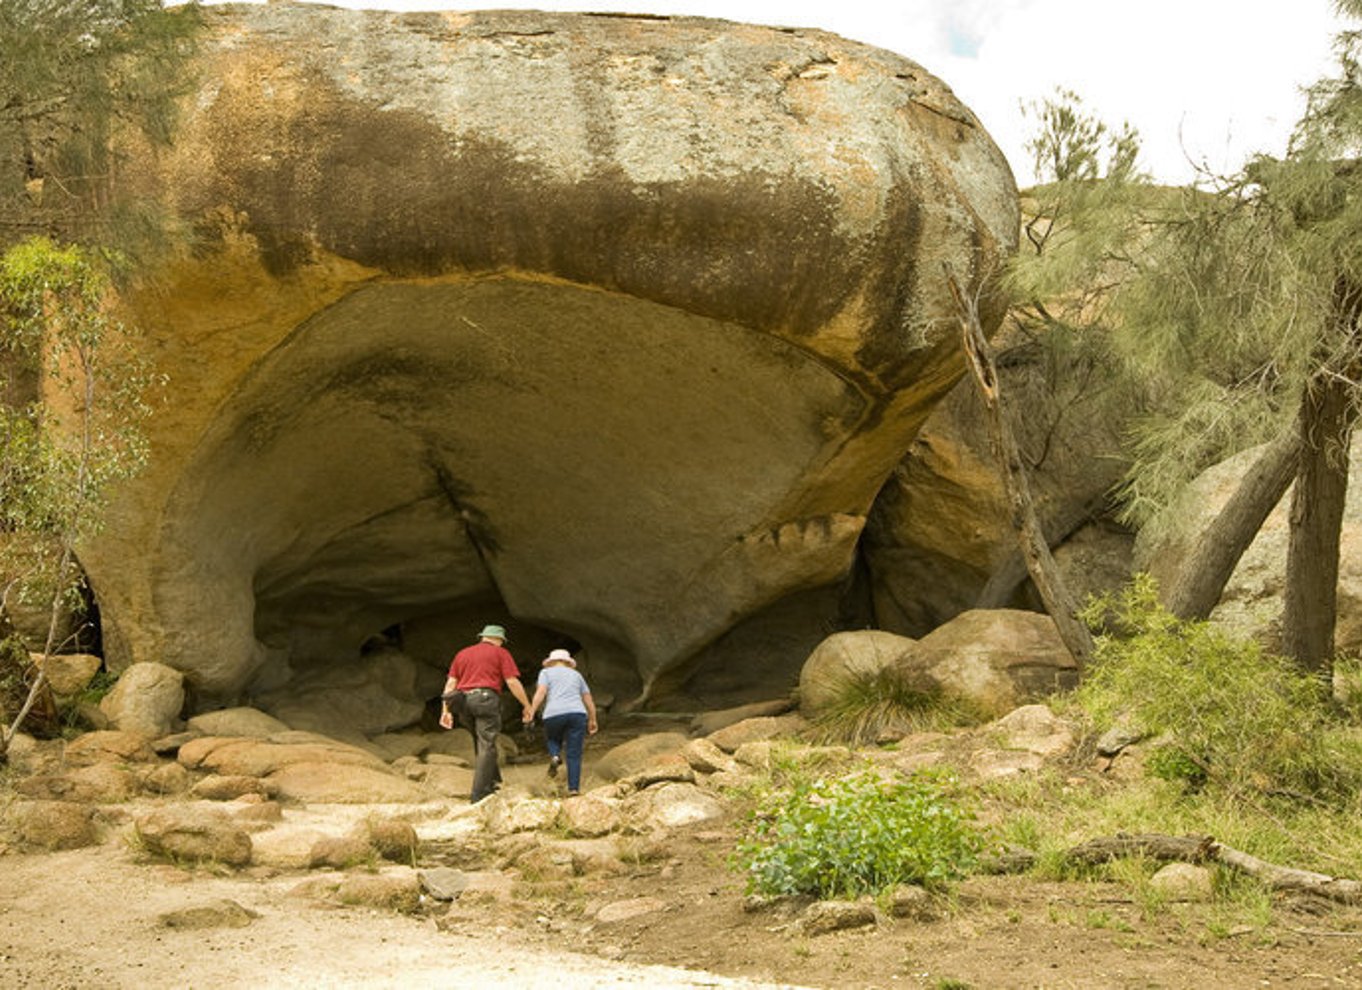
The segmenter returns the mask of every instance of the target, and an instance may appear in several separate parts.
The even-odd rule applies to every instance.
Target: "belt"
[[[486,692],[494,694],[500,693],[493,689],[485,687],[478,687],[476,688],[470,689],[465,693],[471,694],[479,692]]]

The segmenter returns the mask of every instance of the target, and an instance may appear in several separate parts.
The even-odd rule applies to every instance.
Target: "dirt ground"
[[[254,868],[236,873],[153,864],[120,839],[86,850],[0,855],[0,988],[313,987],[718,987],[1137,988],[1362,987],[1362,911],[1309,900],[1279,900],[1267,926],[1225,926],[1213,904],[1172,904],[1151,918],[1120,885],[1103,882],[1044,882],[1025,877],[976,877],[965,882],[926,919],[884,919],[874,927],[810,937],[777,909],[745,911],[742,880],[729,864],[739,825],[732,821],[679,832],[642,850],[625,872],[560,878],[527,876],[507,867],[496,852],[429,842],[418,865],[505,871],[508,894],[428,904],[416,916],[330,905],[296,894],[307,873]],[[157,922],[163,912],[228,898],[260,915],[245,928],[168,929]],[[596,918],[601,906],[647,898],[654,910],[611,924]],[[543,770],[528,763],[508,769],[508,786]]]

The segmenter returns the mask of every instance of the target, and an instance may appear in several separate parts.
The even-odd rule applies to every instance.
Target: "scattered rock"
[[[374,860],[375,850],[365,835],[358,832],[343,836],[329,836],[318,839],[311,847],[308,856],[308,866],[312,868],[324,867],[344,869]]]
[[[970,770],[981,779],[992,779],[1037,772],[1044,767],[1044,758],[1037,754],[1021,751],[1000,751],[987,749],[976,752],[969,762]]]
[[[904,884],[896,887],[890,892],[888,900],[889,910],[894,917],[927,921],[935,919],[938,915],[934,899],[923,887],[909,884]]]
[[[561,802],[557,823],[571,836],[596,837],[608,834],[618,829],[620,825],[619,802],[603,795],[589,793]]]
[[[862,901],[825,900],[815,902],[806,909],[800,920],[800,928],[806,935],[818,935],[876,924],[877,920],[873,904]]]
[[[429,791],[438,796],[449,798],[468,798],[471,792],[474,773],[472,769],[460,766],[435,764],[423,766],[419,779]]]
[[[249,925],[261,915],[257,912],[246,908],[231,899],[221,899],[202,905],[164,912],[158,916],[158,924],[163,927],[180,930],[203,930],[217,928],[241,928]]]
[[[71,766],[88,766],[98,763],[154,762],[157,756],[149,744],[148,736],[138,732],[108,730],[90,732],[77,737],[66,744],[64,758]]]
[[[286,766],[270,775],[268,781],[275,786],[280,797],[294,801],[328,803],[419,803],[426,796],[420,786],[388,770],[345,763],[318,762],[314,763],[303,762]]]
[[[19,794],[38,799],[70,801],[99,804],[122,803],[138,792],[139,782],[135,774],[110,763],[99,763],[62,774],[42,774],[22,779],[14,787]]]
[[[236,775],[218,775],[214,774],[203,778],[194,784],[191,789],[192,796],[202,799],[220,801],[230,801],[247,794],[258,794],[270,797],[277,793],[277,786],[273,782],[250,776]]]
[[[141,778],[141,786],[144,791],[154,794],[166,795],[181,794],[191,786],[191,774],[177,762],[166,762],[146,772]]]
[[[1189,863],[1173,862],[1162,867],[1150,878],[1149,883],[1151,888],[1170,900],[1190,902],[1207,902],[1212,900],[1214,895],[1212,872],[1204,867]]]
[[[10,819],[20,841],[25,846],[49,850],[77,849],[97,844],[99,839],[92,808],[76,802],[56,800],[17,801],[10,812]]]
[[[1075,741],[1072,730],[1044,704],[1034,704],[1018,708],[986,727],[985,731],[1000,733],[1007,748],[1027,751],[1046,758],[1060,756],[1072,749]]]
[[[44,670],[49,684],[54,694],[61,698],[69,698],[85,690],[101,667],[103,662],[100,657],[88,654],[62,654],[51,656],[44,661],[41,654],[32,654],[34,662]]]
[[[188,720],[188,727],[204,736],[264,738],[290,730],[291,726],[253,707],[244,706],[201,713]]]
[[[418,871],[417,875],[423,889],[429,896],[438,901],[454,901],[469,886],[469,880],[465,873],[457,869],[444,867]]]
[[[176,861],[199,862],[214,862],[232,866],[244,866],[251,861],[252,843],[251,836],[216,809],[193,806],[169,806],[154,810],[137,818],[135,825],[137,835],[149,853]]]
[[[539,799],[512,800],[499,793],[484,800],[478,805],[486,830],[495,836],[547,828],[557,819],[561,803],[555,800]]]
[[[794,700],[788,697],[784,697],[730,708],[705,712],[695,716],[690,723],[691,732],[697,736],[707,736],[725,727],[750,718],[777,716],[791,711],[795,706]]]
[[[735,759],[726,754],[710,740],[705,738],[698,738],[690,741],[680,753],[697,773],[710,774],[718,772],[738,772],[739,766]]]
[[[639,828],[677,828],[722,818],[725,813],[724,805],[712,795],[691,784],[674,783],[652,788],[634,795],[624,801],[621,807],[621,819]]]
[[[642,897],[609,903],[596,912],[596,921],[601,924],[613,924],[664,910],[669,906],[666,901],[652,897]]]
[[[644,770],[657,756],[678,752],[690,741],[684,734],[673,732],[645,734],[614,747],[593,762],[594,772],[604,780],[613,781]]]
[[[765,741],[784,736],[792,736],[808,726],[806,721],[799,713],[791,713],[784,716],[752,718],[736,723],[718,731],[707,737],[711,742],[726,753],[734,753],[746,743]]]
[[[658,757],[644,769],[620,779],[617,783],[623,791],[645,789],[660,783],[675,782],[694,783],[695,773],[684,756],[678,753],[667,753]]]
[[[761,771],[769,770],[771,766],[772,750],[772,743],[768,740],[746,742],[736,748],[733,752],[734,761],[742,766]]]
[[[336,892],[337,898],[344,904],[377,908],[411,914],[420,907],[422,884],[416,871],[407,869],[374,875],[356,874],[347,876],[341,883]]]
[[[150,737],[164,736],[175,730],[175,725],[184,704],[183,674],[178,670],[159,663],[142,662],[133,664],[124,670],[113,688],[100,703],[100,707],[116,730],[139,732]]]
[[[325,848],[325,843],[339,841],[339,837],[329,834],[311,826],[288,823],[262,831],[254,835],[252,841],[251,858],[253,865],[292,870],[310,869],[318,865],[353,865],[353,861],[346,861],[343,855],[338,854],[334,862],[328,863],[324,857],[331,851]],[[232,820],[240,823],[235,815]]]

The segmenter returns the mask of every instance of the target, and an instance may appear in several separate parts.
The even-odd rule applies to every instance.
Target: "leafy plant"
[[[83,583],[75,552],[77,543],[100,530],[110,486],[140,471],[148,455],[140,423],[151,412],[144,395],[155,380],[131,345],[131,331],[113,316],[110,306],[112,290],[103,258],[83,248],[34,237],[0,254],[0,368],[27,368],[43,382],[30,403],[0,402],[0,614],[17,601],[38,607],[47,618],[44,639],[28,646],[46,658],[64,646],[63,614],[81,609]],[[0,710],[0,759],[13,735],[43,694],[45,675],[39,669],[19,707]]]
[[[737,858],[752,891],[769,895],[810,894],[823,898],[879,893],[901,883],[915,883],[931,889],[941,889],[973,868],[981,842],[968,814],[951,798],[949,779],[922,776],[887,781],[871,770],[836,779],[797,780],[789,790],[771,795],[754,813],[747,837],[738,845]]]
[[[1144,730],[1164,737],[1149,766],[1154,774],[1236,792],[1282,792],[1344,798],[1362,778],[1362,762],[1343,744],[1321,679],[1304,673],[1290,661],[1264,652],[1256,643],[1234,637],[1209,623],[1180,621],[1160,607],[1153,579],[1141,575],[1123,594],[1095,599],[1084,612],[1090,623],[1111,623],[1117,632],[1099,636],[1096,661],[1078,692],[1077,701],[1102,725],[1110,725],[1124,711]]]

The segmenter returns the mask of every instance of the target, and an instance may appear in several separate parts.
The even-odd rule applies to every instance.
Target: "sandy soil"
[[[0,988],[454,987],[523,988],[653,987],[1060,988],[1362,988],[1362,909],[1303,899],[1277,900],[1268,923],[1251,925],[1215,904],[1172,903],[1151,917],[1121,885],[1104,882],[1045,882],[1026,877],[976,877],[965,882],[925,920],[885,918],[873,927],[819,936],[803,935],[791,915],[745,910],[742,881],[730,865],[739,825],[730,821],[678,832],[655,842],[622,872],[529,876],[508,866],[505,843],[425,842],[418,867],[452,866],[500,877],[502,893],[425,905],[416,916],[334,905],[297,892],[312,873],[256,868],[239,872],[187,869],[148,861],[115,832],[102,847],[58,853],[0,853]],[[157,922],[163,913],[224,898],[259,914],[247,927],[178,931]],[[601,922],[602,906],[649,897],[654,909],[624,921]],[[543,786],[543,767],[537,763],[508,768],[508,789]],[[362,809],[314,806],[285,813],[352,821]]]

